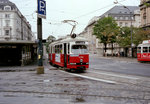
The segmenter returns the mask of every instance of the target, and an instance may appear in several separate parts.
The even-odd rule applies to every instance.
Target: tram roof
[[[143,44],[139,44],[138,47],[142,47],[140,46],[144,47],[148,47],[149,46],[150,48],[150,43],[147,43]]]
[[[64,39],[59,40],[59,39],[54,42],[51,43],[52,46],[54,44],[65,43],[78,41],[84,41],[88,42],[88,40],[87,39],[82,37],[78,37],[74,38],[69,37]]]

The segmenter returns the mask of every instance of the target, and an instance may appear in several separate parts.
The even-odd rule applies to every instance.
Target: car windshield
[[[88,53],[88,50],[86,45],[73,45],[72,48],[72,53],[77,54],[83,54]]]

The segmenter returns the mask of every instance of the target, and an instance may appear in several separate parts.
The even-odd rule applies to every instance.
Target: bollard
[[[44,74],[44,67],[42,66],[38,66],[37,69],[37,74]]]

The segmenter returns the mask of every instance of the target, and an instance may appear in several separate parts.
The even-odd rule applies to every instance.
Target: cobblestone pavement
[[[41,75],[36,74],[36,71],[24,71],[25,67],[24,68],[22,67],[23,71],[17,71],[11,72],[13,71],[7,72],[0,72],[0,104],[150,104],[150,83],[147,77],[147,84],[145,81],[141,87],[141,82],[140,84],[128,83],[119,83],[121,82],[115,83],[109,83],[100,81],[96,81],[91,79],[84,78],[77,76],[75,76],[67,72],[62,71],[50,66],[47,62],[46,60],[44,63],[45,70],[45,74],[41,74]],[[34,65],[29,67],[34,68],[36,69],[36,65],[34,66]],[[82,73],[76,73],[79,75],[82,75]]]

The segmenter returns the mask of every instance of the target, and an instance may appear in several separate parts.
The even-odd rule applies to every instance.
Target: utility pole
[[[42,38],[42,19],[41,18],[37,18],[37,28],[38,42],[38,63],[37,74],[44,74],[43,60],[43,51]]]
[[[46,18],[46,2],[43,0],[37,0],[37,6],[38,4],[37,11],[38,9],[37,22],[37,33],[38,37],[37,35],[38,39],[38,63],[37,74],[44,74],[43,58],[43,52],[42,37],[42,18]]]

